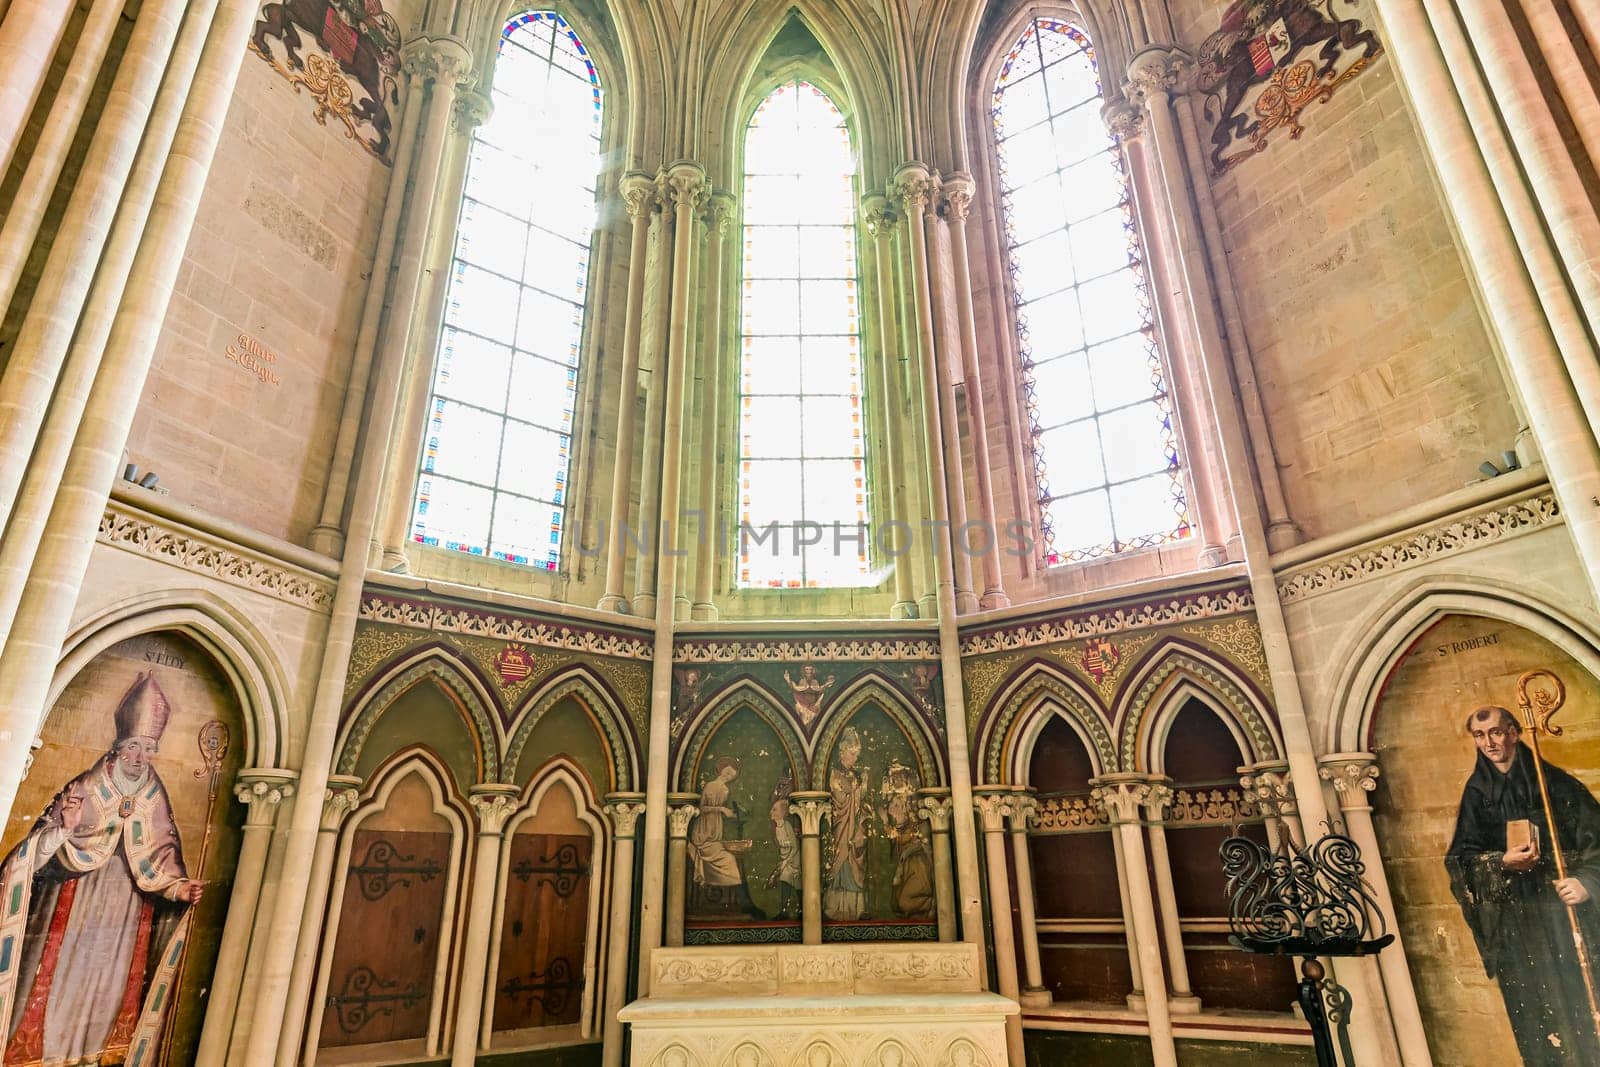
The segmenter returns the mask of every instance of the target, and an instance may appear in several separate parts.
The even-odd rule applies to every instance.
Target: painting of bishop
[[[128,686],[112,716],[116,736],[104,754],[58,789],[30,831],[10,851],[0,869],[0,1019],[7,1021],[3,1065],[154,1064],[173,986],[189,931],[189,911],[202,897],[202,883],[189,875],[166,786],[154,765],[172,710],[153,671],[144,671]]]

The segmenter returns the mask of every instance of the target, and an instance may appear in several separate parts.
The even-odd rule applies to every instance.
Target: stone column
[[[831,795],[825,791],[801,791],[790,794],[790,809],[799,816],[801,825],[802,907],[802,942],[809,945],[821,944],[823,921],[820,828],[823,815],[831,813]]]
[[[978,787],[972,792],[983,832],[989,896],[989,905],[998,992],[1014,1002],[1020,999],[1008,869],[1006,859],[1005,822],[1017,812],[1013,791],[1008,787]],[[1009,1063],[1019,1065],[1026,1062],[1020,1014],[1006,1018],[1006,1033]]]
[[[452,1067],[468,1067],[475,1062],[480,1045],[479,1032],[492,1009],[492,996],[486,999],[485,992],[495,902],[499,895],[499,878],[502,853],[502,831],[506,822],[519,806],[520,792],[517,787],[508,785],[475,785],[469,791],[468,800],[478,819],[473,870],[467,920],[463,937],[460,975],[451,1052]],[[481,1046],[486,1050],[489,1043],[485,1040]]]
[[[65,33],[75,5],[71,0],[12,0],[0,24],[0,68],[7,72],[0,82],[0,172],[4,172],[11,162]]]
[[[0,665],[0,810],[8,810],[14,801],[23,766],[44,711],[53,675],[95,542],[96,534],[144,386],[256,13],[253,0],[225,0],[219,6],[199,58],[125,292],[111,328],[106,353],[41,536]],[[23,356],[14,352],[12,366]]]
[[[1021,793],[1015,797],[1009,825],[1017,885],[1018,915],[1021,931],[1025,981],[1019,997],[1021,1003],[1028,1007],[1043,1007],[1051,1004],[1052,996],[1043,983],[1038,937],[1034,887],[1028,838],[1029,828],[1037,822],[1038,802],[1030,793]]]
[[[673,618],[676,570],[670,563],[656,567],[655,617],[648,738],[644,847],[637,984],[640,996],[649,995],[649,954],[661,944],[667,803],[672,682]],[[666,175],[675,213],[670,319],[667,351],[659,515],[670,518],[675,528],[680,511],[680,487],[689,305],[693,290],[692,251],[694,217],[708,191],[704,171],[697,163],[682,161],[672,164]]]
[[[874,193],[862,199],[862,219],[872,241],[878,303],[878,335],[880,350],[877,354],[879,393],[884,414],[880,444],[884,452],[884,467],[889,473],[890,521],[910,524],[907,509],[904,461],[906,450],[901,439],[904,399],[901,395],[895,310],[894,231],[899,220],[882,194]],[[902,553],[893,560],[893,576],[895,601],[891,609],[891,618],[914,618],[917,612],[913,587],[910,554],[915,542],[913,538],[897,546]]]
[[[666,907],[664,943],[671,947],[683,946],[684,940],[685,903],[687,872],[687,835],[691,822],[700,813],[696,803],[700,797],[694,793],[669,793],[669,834],[666,889]]]
[[[1424,1025],[1407,962],[1407,957],[1372,818],[1371,795],[1380,772],[1373,753],[1354,753],[1336,753],[1321,757],[1319,775],[1333,786],[1348,836],[1357,843],[1366,867],[1365,878],[1377,902],[1382,924],[1396,938],[1389,948],[1376,956],[1403,1064],[1407,1067],[1428,1067],[1432,1064]]]
[[[473,70],[471,52],[464,42],[447,34],[419,38],[404,46],[404,62],[430,89],[423,121],[424,135],[412,174],[413,187],[403,219],[397,271],[385,347],[398,354],[406,370],[385,477],[376,534],[382,549],[381,568],[404,573],[408,566],[405,554],[418,476],[427,400],[432,388],[437,338],[421,336],[428,272],[427,253],[435,219],[446,217],[439,193],[450,145],[450,128],[456,112],[457,90]]]
[[[971,275],[965,229],[976,185],[970,175],[958,173],[944,177],[941,188],[951,245],[956,307],[963,355],[964,385],[972,453],[977,478],[979,518],[987,526],[988,548],[981,555],[984,589],[978,604],[985,609],[1005,607],[1011,603],[1004,591],[1001,567],[999,527],[995,507],[986,412],[987,399],[984,395],[976,334]],[[967,539],[957,537],[958,550]]]
[[[1120,909],[1130,969],[1131,990],[1125,1000],[1129,1010],[1142,1013],[1146,1010],[1139,940],[1133,921],[1131,897],[1128,888],[1127,860],[1122,837],[1113,825],[1110,835],[1114,852],[1114,861],[1118,883]]]
[[[918,791],[920,817],[928,821],[932,837],[931,848],[933,856],[938,934],[940,942],[953,942],[957,940],[956,905],[950,843],[952,802],[948,788],[925,788]]]
[[[701,332],[701,354],[703,407],[700,430],[699,530],[691,618],[701,621],[715,620],[719,615],[712,596],[722,532],[717,518],[721,484],[716,445],[727,437],[719,404],[725,391],[720,372],[731,361],[723,343],[724,238],[730,228],[736,204],[732,195],[720,190],[712,194],[707,212],[705,329]]]
[[[630,220],[631,234],[622,358],[619,374],[619,399],[609,525],[604,535],[606,550],[605,591],[598,605],[601,609],[620,612],[628,607],[623,591],[626,565],[624,528],[628,523],[635,444],[634,431],[639,383],[639,372],[649,232],[656,195],[655,181],[643,171],[630,171],[621,178],[620,189]]]
[[[1165,815],[1173,798],[1173,791],[1169,780],[1153,781],[1144,808],[1150,851],[1150,865],[1155,875],[1160,924],[1166,949],[1166,960],[1170,970],[1169,1010],[1175,1014],[1194,1014],[1201,1009],[1200,999],[1193,994],[1189,977],[1172,872],[1165,834]]]
[[[281,801],[293,795],[295,774],[286,770],[253,768],[240,771],[234,783],[234,796],[248,808],[224,927],[213,971],[214,976],[200,1039],[194,1056],[197,1067],[221,1067],[225,1064],[231,1031],[234,1025],[242,977],[258,901],[261,893],[273,826]]]
[[[607,794],[605,810],[611,822],[613,835],[612,878],[605,984],[602,1054],[604,1067],[619,1067],[623,1062],[623,1025],[616,1015],[627,1002],[631,930],[634,911],[632,904],[635,867],[634,859],[636,822],[645,809],[645,794],[630,792]],[[641,968],[647,954],[641,949]]]
[[[1155,903],[1149,879],[1140,817],[1153,785],[1145,775],[1121,773],[1101,776],[1091,781],[1093,798],[1103,806],[1111,819],[1114,833],[1120,837],[1124,855],[1124,873],[1142,972],[1145,978],[1145,1006],[1154,1062],[1159,1067],[1176,1067],[1177,1061],[1157,925]]]
[[[361,779],[351,776],[330,775],[327,779],[315,847],[311,860],[303,909],[299,908],[298,938],[285,937],[285,931],[271,931],[276,936],[293,945],[293,964],[288,983],[281,1029],[272,1033],[268,1045],[276,1044],[276,1064],[287,1065],[296,1062],[305,1024],[333,877],[340,828],[359,803]],[[305,803],[307,794],[301,792],[299,803]]]

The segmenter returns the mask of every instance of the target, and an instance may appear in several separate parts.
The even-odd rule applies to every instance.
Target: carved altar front
[[[1019,1010],[1013,1001],[982,990],[979,949],[967,943],[665,947],[652,952],[650,995],[625,1007],[620,1017],[632,1027],[630,1063],[639,1067],[826,1067],[1002,1067],[1006,1062],[1005,1019]]]

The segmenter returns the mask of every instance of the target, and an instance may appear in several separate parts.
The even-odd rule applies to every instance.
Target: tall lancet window
[[[741,538],[740,583],[748,587],[784,588],[872,585],[864,528],[868,520],[855,225],[855,161],[846,121],[828,95],[809,82],[793,81],[776,87],[757,108],[745,135],[744,252],[741,305],[740,496],[742,521],[758,536]]]
[[[553,12],[525,12],[504,24],[493,74],[491,118],[476,130],[469,160],[413,514],[412,537],[417,542],[550,570],[559,564],[591,237],[594,225],[602,94],[596,70],[571,26]]]
[[[1151,315],[1143,260],[1120,156],[1101,117],[1102,98],[1093,46],[1080,30],[1056,19],[1041,18],[1032,23],[1003,62],[992,100],[1025,388],[1030,415],[1047,563],[1069,563],[1165,543],[1188,535],[1190,523],[1173,412]]]

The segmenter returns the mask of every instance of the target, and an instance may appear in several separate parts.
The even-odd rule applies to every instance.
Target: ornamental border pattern
[[[111,502],[102,516],[95,539],[100,543],[159,560],[257,593],[323,613],[331,613],[335,589],[334,581],[258,553],[253,553],[204,534],[177,529]]]
[[[1443,557],[1451,556],[1489,543],[1510,539],[1562,521],[1560,509],[1551,491],[1546,491],[1456,520],[1439,524],[1340,558],[1316,564],[1280,575],[1277,586],[1281,603],[1291,603]]]
[[[938,661],[939,653],[937,639],[906,636],[897,637],[812,640],[793,640],[781,637],[768,638],[694,639],[675,642],[672,662],[689,664],[774,662],[795,663],[830,661]]]
[[[614,632],[485,610],[462,605],[434,603],[369,590],[363,594],[359,617],[365,620],[436,632],[470,635],[617,658],[647,661],[651,659],[652,643],[649,639]]]
[[[1059,618],[998,627],[961,636],[961,656],[974,656],[1076,640],[1097,635],[1106,635],[1244,613],[1253,610],[1254,601],[1247,587],[1241,586],[1215,592],[1176,597],[1111,609],[1069,615]]]

